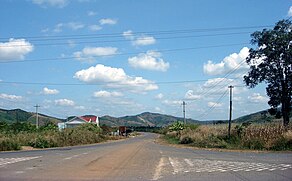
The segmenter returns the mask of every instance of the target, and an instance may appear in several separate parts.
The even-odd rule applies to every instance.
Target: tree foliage
[[[252,88],[259,84],[259,83],[264,82],[267,84],[266,90],[267,94],[270,98],[268,104],[273,108],[281,107],[283,118],[283,122],[284,126],[287,126],[289,122],[289,113],[291,110],[292,82],[292,24],[290,20],[282,20],[277,23],[273,29],[263,29],[262,31],[258,31],[254,32],[251,36],[252,38],[251,43],[257,47],[254,50],[252,47],[249,51],[249,55],[246,60],[246,61],[250,68],[248,75],[244,76],[244,80],[247,86]]]

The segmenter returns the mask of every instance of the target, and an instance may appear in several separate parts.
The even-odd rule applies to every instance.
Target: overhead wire
[[[197,119],[201,119],[213,110],[221,101],[226,95],[228,91],[227,89],[218,99],[210,108],[201,114],[197,117],[195,118]]]
[[[181,29],[172,30],[168,30],[148,31],[142,31],[132,32],[131,30],[131,35],[155,35],[176,34],[195,33],[202,32],[206,32],[223,31],[234,30],[251,29],[255,29],[268,27],[272,27],[274,25],[262,25],[258,26],[246,26],[232,27],[202,28]],[[66,39],[91,38],[95,37],[104,38],[115,37],[119,37],[123,36],[123,33],[118,32],[120,33],[110,33],[90,34],[83,34],[63,35],[54,35],[34,36],[22,36],[14,37],[14,39],[28,39],[36,41],[42,41],[55,40]],[[0,40],[6,40],[12,37],[2,37]]]
[[[33,46],[57,46],[72,44],[76,45],[83,44],[91,44],[96,43],[94,44],[105,43],[111,43],[130,42],[134,40],[131,40],[123,38],[124,39],[109,40],[105,40],[85,41],[73,42],[75,41],[69,42],[73,39],[69,39],[65,42],[46,43],[39,43],[41,44],[31,42],[29,42],[33,44]],[[167,40],[176,39],[193,38],[208,37],[219,36],[238,35],[246,34],[250,34],[252,32],[234,32],[232,33],[227,33],[213,34],[195,35],[176,36],[168,37],[155,37],[155,40]],[[12,45],[3,45],[0,47],[25,47],[32,46],[31,44],[15,44],[15,43]],[[140,37],[139,39],[140,41],[144,41],[149,39],[149,37]],[[95,38],[90,38],[93,39]]]

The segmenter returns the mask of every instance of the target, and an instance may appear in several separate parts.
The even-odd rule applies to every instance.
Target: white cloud
[[[63,31],[63,29],[62,29],[64,25],[63,23],[57,23],[59,24],[55,25],[55,28],[53,30],[54,33],[59,33]]]
[[[96,66],[92,66],[87,69],[84,69],[79,71],[75,73],[74,78],[78,79],[81,81],[88,83],[93,83],[102,82],[106,83],[107,88],[108,87],[115,88],[128,89],[132,91],[133,92],[138,92],[142,93],[146,91],[149,91],[158,89],[158,86],[151,81],[145,79],[141,77],[134,77],[127,75],[126,74],[122,68],[115,68],[107,66],[105,66],[101,64],[97,64]]]
[[[3,42],[5,43],[0,42],[0,61],[3,60],[11,60],[20,59],[20,60],[24,59],[25,55],[33,51],[34,48],[33,45],[24,39],[15,39],[11,38],[10,40],[9,38],[9,42]]]
[[[158,94],[154,97],[157,99],[161,99],[165,96],[161,93]]]
[[[253,103],[267,103],[269,99],[266,97],[259,94],[261,93],[254,93],[250,96],[248,96],[248,100]]]
[[[97,15],[97,12],[93,11],[88,11],[87,14],[89,16],[93,16]]]
[[[169,67],[170,66],[168,62],[163,62],[165,61],[161,58],[161,54],[159,52],[153,51],[147,51],[147,53],[142,53],[137,56],[131,57],[128,60],[128,62],[132,67],[137,68],[149,70],[152,70],[166,72]]]
[[[249,55],[249,50],[247,47],[243,47],[238,54],[236,53],[234,53],[226,57],[219,63],[213,63],[210,59],[207,64],[204,64],[203,70],[204,68],[204,73],[208,75],[220,75],[225,74],[229,72],[234,70],[239,71],[245,70],[249,68],[245,61],[246,57]]]
[[[133,45],[140,46],[151,45],[156,43],[156,39],[154,37],[150,36],[147,36],[143,35],[139,37],[138,37],[133,41]]]
[[[75,106],[74,109],[81,110],[85,110],[86,109],[85,106]]]
[[[161,108],[157,107],[155,107],[155,111],[160,112],[161,112]]]
[[[224,105],[222,103],[210,102],[208,102],[208,107],[211,107],[209,108],[213,107],[216,108],[221,107]]]
[[[185,99],[191,100],[200,99],[201,97],[201,95],[195,94],[196,93],[192,90],[188,90],[185,95]]]
[[[114,47],[85,47],[82,51],[78,51],[73,53],[73,55],[77,60],[87,62],[92,62],[97,58],[95,57],[100,57],[113,55],[117,54],[117,51],[118,49]]]
[[[231,84],[235,81],[233,79],[223,78],[215,78],[213,79],[208,79],[203,85],[204,88],[215,88],[216,86],[220,87],[221,86],[226,85],[226,83]]]
[[[177,106],[182,104],[182,101],[178,100],[171,100],[165,99],[167,100],[163,100],[162,103],[169,106]]]
[[[92,25],[88,26],[89,30],[94,31],[98,31],[102,29],[102,27],[98,25]]]
[[[73,30],[76,30],[81,29],[85,27],[85,25],[79,22],[70,22],[66,24],[65,25],[65,26]]]
[[[44,87],[42,93],[46,95],[52,95],[57,94],[60,92],[56,89],[50,89],[46,87]]]
[[[22,99],[22,96],[12,95],[7,94],[3,93],[0,94],[0,99],[2,99],[14,101],[18,101]]]
[[[132,31],[130,30],[123,32],[123,37],[124,35],[125,39],[130,40],[134,40],[135,36],[134,36]]]
[[[69,2],[68,0],[32,0],[33,3],[39,5],[43,7],[47,7],[48,6],[62,8],[66,6]]]
[[[100,19],[99,22],[101,25],[114,25],[118,22],[117,21],[116,19],[107,18],[103,18],[105,19]]]
[[[143,35],[143,34],[138,36],[134,34],[132,30],[128,30],[128,31],[123,32],[123,35],[126,40],[131,40],[132,44],[132,45],[137,46],[142,46],[151,45],[156,43],[156,39],[152,36]]]
[[[124,95],[120,92],[115,91],[111,92],[101,90],[101,91],[94,92],[94,97],[99,98],[103,98],[116,97],[120,97]]]
[[[59,33],[63,31],[64,28],[70,29],[76,31],[74,30],[78,30],[83,28],[86,26],[82,23],[78,22],[70,22],[66,23],[60,23],[56,24],[52,31],[55,33]],[[47,31],[50,29],[46,29]]]
[[[292,17],[292,7],[291,5],[288,11],[288,17]]]
[[[74,106],[75,104],[75,102],[71,100],[67,99],[59,99],[54,101],[56,105],[63,106]]]

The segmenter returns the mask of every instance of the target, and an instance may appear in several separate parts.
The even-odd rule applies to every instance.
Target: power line
[[[180,48],[172,49],[167,49],[157,50],[157,52],[164,52],[164,53],[168,52],[172,52],[185,51],[201,49],[214,48],[224,47],[242,45],[249,45],[249,43],[235,43],[233,44],[229,44],[213,45],[209,46],[193,47]],[[68,57],[57,57],[53,58],[35,59],[30,59],[22,61],[21,60],[17,60],[9,61],[10,60],[5,61],[1,61],[0,64],[18,63],[35,62],[50,61],[65,60],[76,59],[76,57],[72,56]],[[131,53],[119,53],[110,55],[100,56],[91,56],[91,58],[97,58],[104,57],[117,56],[134,55],[144,53],[146,52],[133,52]]]
[[[177,36],[169,37],[155,37],[155,40],[167,40],[176,39],[191,38],[210,37],[217,36],[221,36],[236,35],[249,34],[253,32],[235,32],[233,33],[228,33],[214,34],[196,35]],[[102,40],[90,41],[72,42],[72,44],[76,45],[80,44],[101,43],[112,43],[129,42],[133,40],[122,39],[118,39],[116,40]],[[54,46],[67,45],[71,42],[69,42],[68,41],[73,39],[70,39],[65,42],[47,43],[37,44],[39,43],[32,44],[35,46]],[[15,44],[11,45],[3,45],[0,47],[25,47],[30,46],[32,45]],[[148,37],[141,37],[143,38],[139,38],[139,40],[147,40],[150,38]],[[58,41],[63,40],[65,39],[58,39]],[[93,39],[95,38],[91,38],[89,39]],[[34,42],[29,42],[32,43]]]
[[[142,31],[132,32],[132,35],[136,36],[141,34],[148,35],[154,35],[173,34],[177,34],[188,33],[197,32],[195,33],[202,32],[225,31],[232,30],[253,29],[263,28],[268,27],[273,27],[273,25],[261,25],[259,26],[251,26],[231,27],[227,27],[207,28],[202,28],[182,29],[170,30],[150,31]],[[46,40],[44,41],[51,40],[65,39],[84,38],[88,38],[97,37],[102,38],[117,37],[121,37],[123,33],[109,33],[105,34],[83,34],[63,35],[57,35],[37,36],[23,36],[13,37],[16,39],[30,39],[36,41],[41,41]],[[9,37],[2,37],[0,40],[5,40],[11,38]]]
[[[226,90],[219,98],[210,108],[198,116],[196,119],[201,119],[202,118],[212,111],[221,101],[225,96],[227,94],[228,90]]]

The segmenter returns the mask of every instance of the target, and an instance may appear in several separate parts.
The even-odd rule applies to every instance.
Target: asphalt
[[[156,134],[145,133],[141,136],[131,138],[121,141],[82,146],[41,150],[10,152],[0,152],[0,180],[6,181],[17,180],[212,180],[242,180],[246,181],[251,180],[268,180],[275,181],[279,180],[292,181],[292,154],[288,153],[266,152],[268,153],[256,152],[232,152],[203,150],[188,148],[183,148],[155,143]]]

